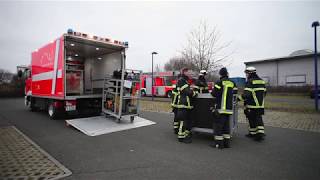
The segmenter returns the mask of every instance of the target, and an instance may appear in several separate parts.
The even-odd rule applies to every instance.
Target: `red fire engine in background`
[[[153,88],[152,85],[152,74],[150,73],[146,73],[141,76],[141,95],[144,96],[152,96],[152,91],[154,96],[163,97],[171,97],[172,95],[172,91],[177,81],[177,77],[179,73],[180,72],[169,71],[167,72],[157,72],[153,74]]]

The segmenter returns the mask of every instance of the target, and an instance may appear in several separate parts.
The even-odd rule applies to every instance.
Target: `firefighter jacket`
[[[264,100],[266,93],[265,81],[264,81],[255,74],[254,74],[249,77],[247,82],[246,83],[243,95],[239,96],[239,99],[244,101],[245,108],[253,109],[264,110]]]
[[[206,81],[204,77],[205,76],[200,76],[198,80],[196,80],[195,85],[194,84],[193,89],[199,93],[209,93],[208,86]]]
[[[228,77],[222,77],[221,76],[220,81],[216,82],[213,90],[211,94],[216,98],[216,111],[217,109],[220,114],[229,114],[229,115],[233,114],[233,94],[235,94],[237,90],[237,88],[234,82],[228,79]]]
[[[189,83],[188,85],[188,78],[184,76],[181,76],[178,81],[177,84],[177,90],[178,94],[177,99],[177,103],[176,108],[181,109],[191,109],[193,108],[191,100],[190,100],[191,98],[196,96],[198,92],[191,90]]]
[[[172,93],[171,100],[171,106],[172,108],[176,108],[177,107],[178,97],[178,91],[176,85],[173,85]]]

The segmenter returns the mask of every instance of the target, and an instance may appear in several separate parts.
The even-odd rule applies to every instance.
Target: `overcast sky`
[[[1,44],[0,53],[0,67],[15,72],[16,65],[29,64],[31,52],[63,34],[70,28],[79,31],[129,42],[129,49],[127,55],[127,68],[141,69],[145,71],[151,71],[151,52],[156,50],[159,54],[155,58],[155,62],[162,65],[171,57],[176,56],[185,44],[188,32],[202,20],[206,20],[211,26],[216,26],[222,34],[222,41],[233,41],[230,51],[235,51],[231,58],[231,65],[227,66],[232,76],[243,76],[243,62],[281,56],[286,56],[297,49],[313,49],[313,30],[310,24],[315,20],[320,20],[320,2],[91,2],[0,2],[0,40]]]

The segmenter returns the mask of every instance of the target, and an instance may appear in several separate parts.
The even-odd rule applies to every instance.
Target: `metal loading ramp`
[[[156,124],[155,122],[142,118],[138,116],[135,116],[133,122],[130,121],[130,117],[123,117],[121,121],[117,121],[115,118],[102,116],[95,116],[97,117],[82,118],[67,120],[66,121],[67,125],[73,126],[75,128],[79,130],[85,134],[89,136],[96,136],[104,134],[126,130]]]

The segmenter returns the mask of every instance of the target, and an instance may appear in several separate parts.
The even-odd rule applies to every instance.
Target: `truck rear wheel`
[[[48,114],[51,119],[57,119],[58,114],[57,111],[56,107],[54,106],[54,102],[51,102],[48,107]]]
[[[172,91],[168,91],[166,94],[166,97],[171,98],[172,96]]]

